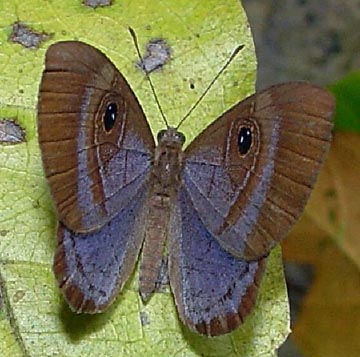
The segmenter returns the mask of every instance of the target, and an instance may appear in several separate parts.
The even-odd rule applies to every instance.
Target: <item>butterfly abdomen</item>
[[[184,142],[184,136],[172,127],[159,133],[158,138],[158,145],[155,150],[154,159],[151,174],[152,184],[148,201],[148,209],[146,221],[145,236],[142,252],[140,272],[140,293],[144,301],[147,300],[156,289],[161,269],[162,258],[167,254],[166,248],[172,204],[181,185],[182,159],[183,155],[182,150],[182,146]]]
[[[166,242],[168,235],[168,230],[170,215],[170,197],[155,196],[151,195],[149,199],[148,211],[146,220],[145,237],[142,249],[140,270],[139,283],[139,290],[142,298],[145,302],[150,298],[151,294],[156,290],[159,279],[161,269],[162,259],[166,254]]]

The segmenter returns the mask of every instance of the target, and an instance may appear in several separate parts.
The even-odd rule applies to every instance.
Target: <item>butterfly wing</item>
[[[239,258],[256,259],[267,255],[272,247],[286,235],[303,210],[329,147],[331,138],[332,122],[331,118],[334,111],[334,101],[331,95],[319,87],[303,82],[294,82],[271,87],[246,99],[229,110],[201,133],[188,147],[185,151],[186,156],[183,177],[184,185],[197,212],[204,225],[226,251]],[[251,131],[249,147],[246,149],[246,140],[241,134],[245,131]]]
[[[223,249],[202,222],[199,212],[195,207],[187,191],[182,188],[180,192],[170,227],[170,241],[169,262],[170,282],[179,315],[184,324],[196,332],[210,336],[215,336],[230,332],[238,327],[253,307],[257,295],[258,285],[264,271],[266,258],[251,262],[235,258]]]
[[[82,234],[72,232],[60,222],[58,226],[58,243],[54,260],[54,272],[64,296],[72,310],[78,312],[95,313],[104,311],[112,302],[132,272],[140,249],[144,234],[145,205],[147,190],[146,186],[137,192],[132,201],[112,219],[97,231]]]
[[[107,57],[94,47],[75,41],[55,43],[46,52],[45,68],[40,85],[38,107],[38,133],[45,173],[48,180],[59,218],[63,225],[75,232],[88,232],[101,227],[128,205],[147,180],[154,149],[154,140],[143,112],[135,96],[127,82]]]

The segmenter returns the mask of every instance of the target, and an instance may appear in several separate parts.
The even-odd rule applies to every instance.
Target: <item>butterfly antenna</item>
[[[168,122],[165,116],[161,106],[157,95],[155,89],[151,80],[148,72],[144,69],[145,74],[148,81],[156,103],[167,128],[169,128]],[[136,35],[134,30],[130,27],[129,26],[129,31],[133,39],[136,50],[141,64],[143,63],[143,59],[141,54],[140,51]]]
[[[220,76],[226,69],[235,57],[244,47],[244,45],[239,45],[233,52],[229,58],[218,73],[217,74],[210,83],[205,90],[193,105],[187,113],[181,120],[176,129],[178,129],[183,123],[191,114],[202,100],[209,91]]]

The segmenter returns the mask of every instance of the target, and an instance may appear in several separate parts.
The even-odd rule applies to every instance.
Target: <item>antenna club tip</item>
[[[135,37],[133,36],[135,36],[135,32],[133,28],[129,26],[128,29],[129,33],[130,31],[131,36]]]
[[[228,61],[229,64],[234,58],[245,46],[244,44],[237,46],[231,55]]]
[[[236,54],[242,50],[245,46],[243,43],[242,45],[240,45],[235,49],[234,54]]]

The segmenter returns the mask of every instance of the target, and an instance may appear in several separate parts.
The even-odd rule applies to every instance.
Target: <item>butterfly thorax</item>
[[[155,150],[154,160],[152,168],[153,184],[153,194],[165,197],[172,197],[177,191],[181,183],[180,175],[181,176],[183,156],[182,147],[185,141],[185,136],[174,128],[169,128],[158,133],[158,145]]]

